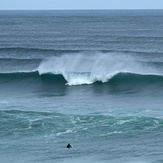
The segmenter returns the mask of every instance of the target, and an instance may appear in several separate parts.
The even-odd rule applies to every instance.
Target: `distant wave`
[[[162,52],[155,51],[151,52],[153,51],[148,51],[147,49],[145,50],[139,51],[141,50],[122,50],[106,49],[99,49],[98,51],[90,50],[77,50],[71,49],[63,50],[65,49],[59,50],[61,49],[44,48],[35,48],[29,47],[31,48],[25,47],[0,47],[0,51],[3,52],[11,52],[9,51],[14,52],[12,51],[21,52],[33,52],[35,53],[40,52],[49,53],[47,52],[60,55],[61,54],[68,54],[75,53],[75,54],[84,52],[89,53],[98,53],[96,52],[103,53],[114,53],[118,54],[116,53],[127,54],[134,54],[138,55],[136,54],[143,55],[141,54],[148,55],[152,55],[156,56],[156,54],[161,55],[162,55]],[[0,58],[3,58],[1,55]],[[28,57],[27,55],[26,57]],[[17,59],[19,59],[18,57]],[[16,59],[16,56],[15,57]]]
[[[35,53],[40,52],[49,53],[47,52],[58,54],[63,53],[61,54],[65,53],[63,54],[68,53],[76,53],[81,51],[79,50],[72,50],[74,49],[70,50],[61,50],[46,48],[35,48],[21,47],[0,47],[0,51],[3,52],[11,52],[9,51],[14,52],[12,51],[16,52],[14,51],[19,52],[33,52]],[[1,59],[1,55],[0,57]],[[26,57],[28,57],[27,55]]]
[[[4,47],[2,48],[1,46],[0,50],[2,51],[15,50],[29,51],[42,51],[40,50],[45,51],[49,50],[50,51],[54,51],[54,49],[40,48],[35,48],[21,47]]]
[[[36,61],[34,62],[39,62],[43,59],[33,58],[27,58],[23,57],[25,58],[21,57],[23,58],[13,57],[5,57],[7,58],[3,57],[4,58],[0,57],[0,62],[8,61],[9,62],[20,62],[24,61],[28,62],[29,61],[34,61],[32,62]]]

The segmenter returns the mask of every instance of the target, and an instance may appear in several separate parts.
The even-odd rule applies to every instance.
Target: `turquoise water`
[[[163,31],[163,10],[139,11],[105,11],[0,11],[0,55],[0,157],[2,162],[8,163],[13,162],[17,163],[36,162],[51,162],[66,163],[70,162],[81,163],[99,162],[120,163],[162,163],[163,147],[162,139],[163,129],[163,112],[162,108],[163,84],[163,50],[162,45],[163,41],[162,37]],[[66,146],[69,142],[73,145],[73,149],[67,149]]]

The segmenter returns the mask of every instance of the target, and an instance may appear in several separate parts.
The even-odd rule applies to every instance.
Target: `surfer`
[[[70,149],[71,148],[73,147],[69,144],[71,143],[68,143],[68,145],[66,147]]]

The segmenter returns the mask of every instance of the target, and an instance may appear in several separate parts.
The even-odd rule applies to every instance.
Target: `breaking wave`
[[[102,53],[86,54],[80,53],[80,54],[73,55],[75,54],[70,55],[70,54],[57,57],[53,57],[43,61],[39,66],[38,69],[39,74],[42,75],[47,74],[62,75],[66,81],[68,85],[72,85],[91,84],[98,81],[101,82],[107,82],[111,79],[116,77],[121,78],[125,76],[128,81],[129,78],[129,74],[132,78],[139,78],[141,77],[148,76],[146,79],[150,76],[153,78],[158,77],[162,77],[162,74],[157,71],[154,67],[150,67],[146,65],[142,65],[140,62],[136,61],[134,57],[123,55],[117,55],[110,53]]]
[[[28,79],[38,82],[32,82],[36,84],[40,81],[50,81],[54,83],[64,84],[69,85],[75,85],[90,84],[99,82],[103,83],[107,82],[111,85],[115,84],[124,85],[139,85],[139,86],[149,84],[161,84],[163,81],[163,75],[155,67],[144,64],[144,65],[133,57],[128,55],[128,56],[122,54],[106,53],[100,53],[96,52],[94,53],[85,53],[67,54],[46,59],[41,62],[37,70],[29,71],[22,71],[16,72],[0,73],[0,82],[12,82],[14,81],[19,82],[20,80],[27,83],[30,81]]]

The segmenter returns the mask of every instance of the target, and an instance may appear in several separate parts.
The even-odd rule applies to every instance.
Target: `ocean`
[[[0,11],[0,152],[0,162],[5,163],[71,163],[162,163],[163,161],[163,10],[76,10],[48,11]],[[69,142],[74,147],[70,149],[65,148]]]

